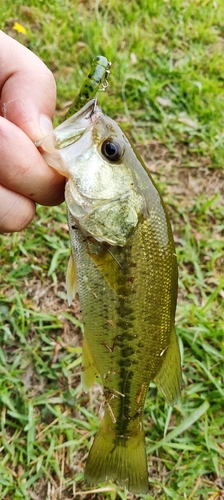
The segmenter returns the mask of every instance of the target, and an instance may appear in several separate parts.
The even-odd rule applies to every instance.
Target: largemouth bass
[[[105,413],[87,460],[85,471],[86,480],[91,484],[113,478],[134,493],[148,493],[148,480],[144,433],[142,421],[145,399],[150,381],[154,380],[170,405],[174,404],[180,394],[181,382],[180,354],[174,324],[177,293],[177,263],[171,227],[163,201],[143,162],[115,121],[104,115],[94,98],[72,117],[59,126],[38,144],[47,163],[67,178],[65,193],[72,252],[67,275],[68,298],[70,303],[78,290],[84,327],[83,344],[82,377],[83,386],[87,391],[99,376],[103,386],[105,405]]]

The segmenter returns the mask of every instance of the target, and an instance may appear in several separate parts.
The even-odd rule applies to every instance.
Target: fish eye
[[[109,139],[108,139],[104,141],[101,148],[102,153],[106,158],[107,159],[114,162],[120,160],[123,154],[123,149],[119,143],[113,140]]]

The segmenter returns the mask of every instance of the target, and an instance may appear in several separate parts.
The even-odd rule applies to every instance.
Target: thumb
[[[56,87],[53,75],[43,62],[34,54],[15,40],[9,37],[0,31],[0,44],[1,48],[0,59],[0,65],[1,71],[0,78],[1,100],[1,115],[5,118],[12,122],[25,132],[32,141],[38,140],[48,133],[52,128],[52,121],[55,109],[56,95]]]

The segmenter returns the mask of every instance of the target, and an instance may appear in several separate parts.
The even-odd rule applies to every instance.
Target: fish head
[[[97,100],[93,99],[77,113],[63,123],[42,140],[37,143],[47,163],[67,178],[65,193],[65,198],[68,209],[75,219],[80,229],[86,234],[90,235],[98,241],[116,245],[124,246],[138,224],[140,217],[144,214],[146,207],[144,192],[145,176],[148,178],[127,138],[115,121],[103,114],[101,108],[95,104]]]

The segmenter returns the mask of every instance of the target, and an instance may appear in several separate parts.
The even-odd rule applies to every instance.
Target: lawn
[[[82,84],[92,59],[97,54],[105,55],[112,63],[108,89],[98,97],[104,111],[119,123],[134,143],[159,186],[167,205],[174,232],[179,268],[179,290],[176,324],[182,354],[184,387],[180,398],[174,408],[168,407],[154,385],[150,385],[145,410],[144,426],[146,436],[150,492],[138,498],[167,500],[224,500],[224,203],[224,0],[150,0],[118,2],[114,0],[103,1],[52,0],[46,3],[41,0],[9,0],[1,3],[0,28],[36,53],[54,72],[58,92],[55,125],[59,122]],[[0,318],[0,498],[6,500],[61,500],[84,499],[133,500],[137,498],[112,482],[97,484],[91,489],[84,483],[83,474],[87,454],[98,426],[102,403],[101,389],[97,385],[87,394],[83,392],[80,382],[81,360],[81,316],[77,299],[69,308],[66,300],[65,275],[70,250],[65,204],[58,207],[37,207],[36,218],[26,230],[10,235],[1,235]]]

